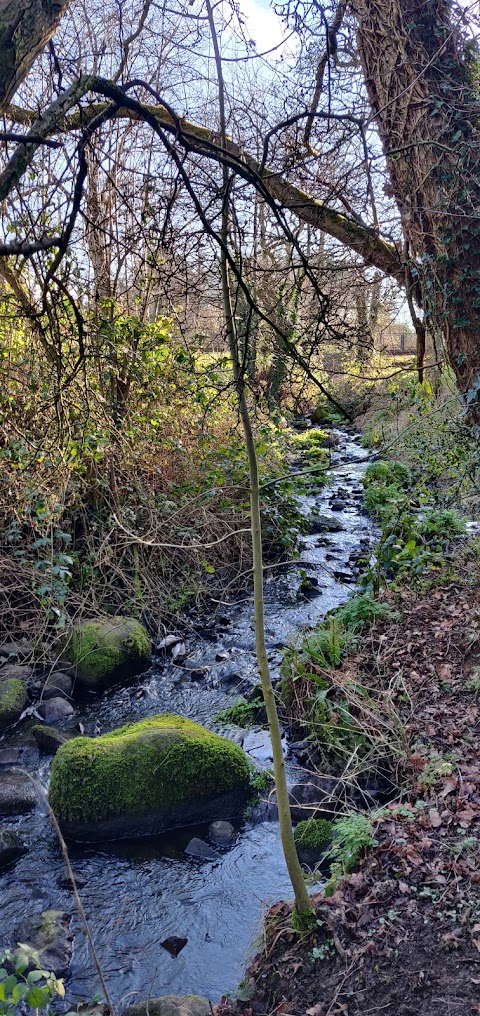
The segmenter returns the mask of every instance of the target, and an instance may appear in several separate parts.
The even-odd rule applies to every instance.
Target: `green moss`
[[[27,699],[27,693],[23,682],[18,678],[7,678],[0,681],[0,726],[5,725],[16,720],[20,715],[25,706]]]
[[[292,439],[293,446],[303,449],[323,448],[328,439],[329,436],[326,431],[317,428],[313,428],[294,435]]]
[[[167,995],[149,999],[143,1002],[136,1003],[129,1006],[123,1011],[123,1016],[210,1016],[212,1006],[206,999],[197,995],[191,994],[187,995]]]
[[[87,822],[119,816],[141,816],[193,800],[212,797],[237,790],[248,790],[250,774],[246,756],[240,747],[227,739],[212,733],[193,721],[177,715],[162,714],[117,729],[98,738],[74,738],[61,746],[54,757],[50,789],[50,802],[60,821]]]
[[[151,644],[148,634],[142,624],[136,619],[114,616],[97,621],[91,620],[82,623],[72,630],[68,652],[69,658],[76,667],[78,676],[84,683],[92,685],[102,685],[138,673],[149,664],[151,657]]]
[[[333,823],[325,819],[312,819],[314,818],[298,823],[294,831],[295,842],[303,848],[312,850],[326,846],[331,841],[333,832]]]
[[[68,739],[68,735],[66,735],[54,727],[43,724],[34,724],[31,729],[31,734],[35,739],[40,750],[51,754],[55,753],[60,746]]]

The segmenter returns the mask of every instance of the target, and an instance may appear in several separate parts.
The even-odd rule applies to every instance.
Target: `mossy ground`
[[[98,738],[75,738],[60,747],[53,761],[50,791],[50,802],[59,819],[66,822],[92,822],[115,816],[140,816],[200,798],[207,798],[238,790],[247,790],[250,784],[250,772],[246,756],[239,746],[184,717],[170,714],[162,714],[117,729]]]

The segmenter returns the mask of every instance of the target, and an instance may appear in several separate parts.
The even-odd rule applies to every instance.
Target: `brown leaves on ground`
[[[377,1012],[399,1016],[469,1016],[480,1011],[480,736],[479,703],[469,683],[477,651],[480,660],[478,590],[450,585],[414,599],[406,591],[400,598],[401,621],[379,623],[365,638],[364,646],[338,671],[358,676],[380,703],[386,688],[405,727],[406,755],[399,762],[406,794],[383,809],[374,829],[377,845],[364,857],[359,870],[348,877],[332,897],[315,896],[319,930],[301,938],[291,929],[289,904],[279,904],[267,915],[265,951],[257,956],[248,971],[253,995],[244,1008],[247,1015],[284,1013],[293,1016],[354,1016]]]

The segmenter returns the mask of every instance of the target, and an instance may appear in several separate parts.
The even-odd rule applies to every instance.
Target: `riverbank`
[[[479,543],[475,538],[456,556],[456,577],[442,585],[442,575],[430,574],[428,585],[415,592],[405,587],[388,595],[402,616],[374,623],[356,651],[348,655],[336,671],[335,681],[362,681],[375,708],[392,727],[392,749],[397,748],[396,779],[399,787],[395,799],[371,816],[372,845],[363,852],[354,871],[339,879],[331,896],[315,895],[317,926],[314,932],[300,936],[292,931],[290,904],[279,903],[266,915],[264,946],[249,968],[242,996],[250,999],[238,1005],[245,1014],[283,1012],[298,1016],[358,1016],[379,1011],[411,1016],[453,1013],[463,1016],[480,1011],[480,765],[478,759],[480,670]]]

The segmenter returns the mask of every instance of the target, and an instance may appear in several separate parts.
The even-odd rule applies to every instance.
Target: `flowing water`
[[[73,849],[70,859],[82,885],[81,894],[112,999],[117,1005],[164,993],[197,993],[216,1001],[226,992],[233,992],[241,976],[266,906],[291,894],[276,821],[239,822],[236,842],[212,861],[199,861],[185,854],[185,847],[194,834],[205,840],[208,827],[191,828],[155,838]],[[245,749],[256,763],[271,767],[270,746],[265,731],[245,731],[215,724],[214,715],[258,681],[254,651],[253,603],[248,599],[221,611],[184,638],[185,654],[173,662],[169,650],[161,650],[150,670],[127,687],[119,687],[99,699],[78,707],[72,722],[84,724],[86,733],[98,733],[161,711],[182,713],[242,742]],[[314,626],[326,612],[347,599],[354,579],[350,561],[371,539],[371,526],[362,511],[362,477],[368,456],[357,440],[338,432],[340,444],[332,454],[331,480],[315,495],[300,497],[302,509],[308,516],[317,511],[341,527],[337,532],[305,536],[299,562],[285,569],[266,569],[266,626],[272,677],[278,676],[282,648],[298,629]],[[73,914],[75,944],[67,995],[69,1005],[90,998],[99,986],[70,890],[61,886],[63,862],[44,810],[40,806],[29,818],[16,821],[33,842],[31,851],[0,876],[1,942],[8,944],[21,916],[53,908]],[[21,763],[47,786],[49,762],[29,747],[22,749]],[[171,934],[189,939],[186,946],[175,959],[160,944]],[[306,598],[298,592],[304,571],[315,586]],[[289,773],[292,780],[298,775],[291,761]]]

